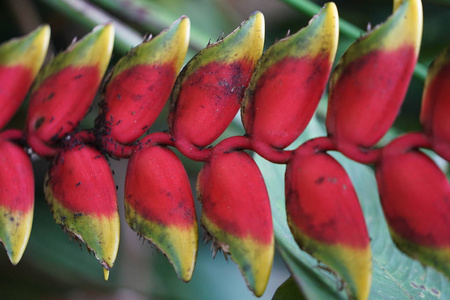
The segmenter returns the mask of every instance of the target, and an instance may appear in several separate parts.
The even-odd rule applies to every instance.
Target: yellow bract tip
[[[30,69],[32,77],[34,78],[40,69],[44,61],[47,52],[50,39],[50,28],[47,24],[39,27],[35,30],[22,38],[13,39],[1,45],[0,46],[0,64],[9,66],[20,65]]]
[[[179,71],[183,65],[184,60],[188,49],[190,36],[190,18],[184,16],[179,19],[178,27],[174,36],[173,42],[176,46],[176,51],[175,56],[176,60],[175,63],[177,72]],[[173,48],[169,49],[169,51]]]
[[[94,65],[98,63],[100,74],[102,74],[105,72],[110,60],[110,57],[112,53],[114,42],[114,34],[115,30],[112,24],[108,24],[103,26],[94,28],[93,34],[97,31],[99,31],[97,38],[93,46],[89,51],[89,55],[86,55],[83,60],[87,60],[84,63],[88,65]]]
[[[110,272],[108,269],[104,268],[103,269],[104,277],[105,281],[108,281]]]
[[[33,209],[27,212],[17,211],[12,211],[4,207],[0,207],[0,240],[3,244],[10,260],[13,265],[17,265],[21,259],[26,248],[31,231],[33,216]]]
[[[268,243],[263,243],[248,235],[245,237],[238,237],[221,229],[204,214],[203,213],[201,220],[203,226],[211,236],[213,236],[219,246],[220,245],[223,251],[231,255],[231,259],[238,264],[240,270],[250,290],[252,290],[255,296],[259,297],[263,295],[266,289],[272,268],[274,253],[274,238]]]
[[[163,225],[156,222],[152,222],[144,218],[130,205],[125,201],[126,220],[132,229],[140,235],[154,244],[159,250],[163,252],[173,266],[179,278],[185,282],[191,281],[195,265],[198,245],[198,236],[197,221],[190,226]]]

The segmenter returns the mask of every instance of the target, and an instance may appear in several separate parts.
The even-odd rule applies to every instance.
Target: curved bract
[[[362,211],[352,184],[346,172],[334,158],[325,153],[317,152],[306,143],[298,148],[294,157],[287,165],[285,181],[287,219],[293,236],[301,248],[329,266],[334,271],[346,282],[346,288],[350,296],[355,299],[367,299],[369,295],[372,276],[372,267],[370,241]]]
[[[433,267],[442,272],[450,279],[450,221],[448,217],[450,213],[450,185],[445,175],[429,157],[420,151],[412,148],[405,144],[406,138],[400,138],[395,140],[383,149],[381,158],[376,167],[376,176],[383,210],[393,239],[400,250],[425,264]]]
[[[391,126],[397,115],[407,90],[410,79],[416,63],[422,34],[422,8],[420,0],[405,0],[388,20],[374,29],[351,45],[339,62],[331,77],[328,109],[326,121],[327,131],[335,143],[339,151],[353,159],[359,160],[359,156],[364,156],[364,150],[376,144]]]
[[[133,49],[116,64],[106,85],[102,105],[102,113],[99,118],[97,126],[103,131],[105,148],[114,149],[114,145],[107,145],[112,137],[112,143],[129,144],[135,141],[147,131],[160,113],[169,97],[176,78],[182,66],[188,48],[189,38],[190,22],[187,17],[182,17],[168,28],[155,37],[145,41]]]
[[[25,97],[34,79],[42,65],[47,52],[50,36],[50,28],[47,24],[39,27],[25,37],[13,39],[0,45],[0,105],[1,109],[0,114],[0,130],[6,125],[19,108]]]
[[[93,147],[77,141],[73,141],[67,147],[59,151],[55,157],[47,173],[44,189],[46,200],[52,211],[55,221],[74,237],[84,242],[89,250],[92,250],[99,261],[107,272],[111,269],[116,259],[119,243],[120,228],[115,184],[108,163],[101,153]],[[105,281],[109,273],[105,272]]]
[[[197,223],[194,202],[187,174],[178,157],[168,148],[159,146],[149,146],[134,152],[131,156],[128,165],[125,186],[125,214],[127,222],[134,231],[156,245],[169,259],[180,279],[186,282],[191,279],[195,266],[198,243],[198,236]]]
[[[207,146],[217,139],[228,126],[239,110],[245,88],[247,87],[254,67],[262,52],[264,40],[264,16],[259,12],[255,12],[238,28],[225,38],[208,46],[193,57],[185,67],[177,79],[171,98],[171,107],[169,119],[169,126],[172,134],[177,141],[185,141],[189,144],[201,147]]]
[[[327,3],[318,15],[311,20],[308,26],[293,35],[281,40],[270,47],[263,55],[256,66],[242,104],[242,120],[247,133],[254,141],[267,144],[275,148],[282,149],[288,146],[302,133],[316,109],[325,87],[333,63],[338,41],[338,13],[334,3]]]
[[[76,43],[72,44],[66,51],[59,54],[41,70],[31,91],[30,101],[26,123],[26,129],[27,141],[36,153],[44,157],[50,157],[56,154],[54,147],[64,135],[74,130],[87,112],[93,100],[110,59],[113,45],[114,29],[112,24],[94,28],[94,31]]]
[[[233,261],[237,263],[249,287],[256,296],[261,296],[264,292],[269,278],[274,254],[274,239],[270,204],[263,178],[256,164],[250,156],[244,152],[236,151],[225,153],[218,151],[213,153],[211,157],[205,164],[198,176],[197,187],[199,199],[202,203],[202,211],[201,224],[213,240],[213,246],[230,255]]]
[[[433,150],[450,162],[450,120],[449,116],[450,108],[450,47],[447,47],[435,60],[429,68],[424,88],[420,118],[425,133],[429,138],[432,144]]]
[[[34,179],[32,165],[30,159],[24,149],[13,142],[2,138],[0,133],[0,241],[3,245],[12,264],[16,265],[20,260],[25,250],[31,231],[33,218],[34,198]]]

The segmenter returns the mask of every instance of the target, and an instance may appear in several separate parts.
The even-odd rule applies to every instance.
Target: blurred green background
[[[212,259],[209,245],[200,244],[196,267],[192,281],[187,284],[180,281],[166,259],[152,246],[139,240],[122,219],[121,244],[117,261],[106,284],[103,280],[102,269],[94,257],[88,254],[84,246],[78,246],[55,224],[43,198],[42,187],[44,175],[48,164],[45,160],[33,156],[36,178],[36,194],[35,215],[31,237],[22,260],[17,267],[12,267],[4,251],[0,256],[0,299],[212,299],[255,299],[247,287],[235,264],[227,261],[220,255]],[[81,38],[98,23],[114,22],[118,34],[111,66],[133,46],[138,44],[147,33],[157,34],[182,15],[186,15],[191,19],[192,29],[189,56],[206,46],[209,40],[214,41],[223,33],[227,35],[254,11],[259,9],[266,17],[266,48],[286,35],[288,31],[295,32],[306,25],[312,15],[297,10],[280,0],[54,0],[1,0],[0,5],[0,42],[26,34],[42,23],[50,24],[52,31],[50,56],[64,50],[75,37]],[[445,46],[450,44],[450,34],[446,26],[450,25],[450,0],[424,0],[424,33],[419,61],[426,66]],[[366,28],[370,22],[374,26],[383,21],[391,14],[392,2],[383,0],[335,1],[342,18],[362,29]],[[415,76],[395,126],[400,131],[416,130],[420,127],[418,119],[424,77]],[[271,299],[275,291],[289,276],[289,272],[277,253],[268,288],[262,299]],[[110,161],[119,187],[118,196],[122,202],[126,161]],[[195,177],[202,164],[182,159],[195,185]],[[338,54],[338,58],[355,39],[341,33]],[[8,126],[20,128],[24,125],[25,106]],[[151,131],[166,130],[167,107]],[[243,130],[236,121],[223,136],[242,134]],[[94,108],[83,123],[84,127],[91,128],[97,111],[95,103]],[[323,103],[318,112],[318,120],[323,119],[326,109]],[[123,203],[119,203],[120,214],[123,218]],[[323,5],[326,1],[315,1],[319,6]]]

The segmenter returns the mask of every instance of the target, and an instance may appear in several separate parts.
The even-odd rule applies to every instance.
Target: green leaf
[[[408,257],[399,251],[392,242],[381,208],[374,173],[370,167],[356,163],[337,153],[331,153],[347,171],[354,185],[363,210],[371,239],[373,258],[373,281],[369,299],[450,299],[450,284],[444,276],[430,268],[425,268],[418,262]],[[306,299],[346,299],[345,293],[339,290],[340,282],[327,272],[319,268],[318,262],[300,249],[295,242],[289,230],[286,220],[284,197],[284,174],[285,166],[273,164],[257,156],[255,160],[259,166],[265,179],[271,201],[275,235],[279,250],[299,287]],[[296,148],[299,144],[313,137],[325,135],[325,130],[314,117],[303,134],[291,147]]]
[[[277,290],[272,299],[273,300],[286,300],[293,299],[301,300],[305,299],[298,287],[293,277],[289,277]]]

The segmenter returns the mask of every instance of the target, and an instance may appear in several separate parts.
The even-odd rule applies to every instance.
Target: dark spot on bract
[[[77,79],[81,78],[83,75],[81,74],[76,75],[74,78]]]
[[[325,178],[323,177],[319,177],[316,181],[315,179],[315,183],[318,184],[322,184],[324,182]]]
[[[45,119],[46,118],[42,117],[38,119],[35,124],[35,128],[36,130],[42,125],[45,120]]]

